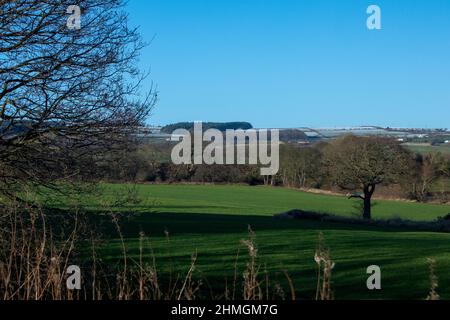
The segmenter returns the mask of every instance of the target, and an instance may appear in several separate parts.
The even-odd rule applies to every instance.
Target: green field
[[[438,265],[436,273],[439,278],[439,292],[443,298],[450,299],[450,234],[388,229],[309,221],[275,220],[272,215],[294,208],[346,215],[355,215],[354,202],[343,197],[309,194],[293,190],[278,188],[235,186],[148,185],[134,187],[122,185],[103,185],[99,193],[83,197],[84,204],[89,211],[101,211],[119,195],[127,194],[127,188],[134,188],[143,202],[136,204],[128,204],[111,210],[135,215],[123,219],[122,227],[130,255],[136,258],[138,253],[138,233],[143,230],[149,237],[161,275],[166,273],[172,268],[180,273],[186,271],[192,253],[196,251],[198,255],[196,277],[202,278],[207,292],[212,291],[216,297],[224,290],[224,284],[232,282],[237,250],[240,249],[238,267],[241,273],[245,266],[245,248],[240,244],[240,240],[246,238],[248,224],[256,232],[261,278],[267,269],[272,287],[279,281],[289,297],[285,276],[281,273],[285,270],[291,275],[299,298],[309,299],[314,296],[316,281],[316,266],[313,258],[318,235],[322,231],[336,266],[333,273],[333,287],[337,299],[422,299],[427,296],[429,289],[427,257],[435,258]],[[415,220],[433,220],[450,212],[450,206],[422,204],[403,202],[377,201],[374,211],[374,218],[400,217]],[[366,268],[374,263],[382,268],[382,291],[371,292],[366,289]],[[101,249],[105,261],[116,261],[120,255],[120,243],[116,234],[111,230],[112,239]],[[170,233],[170,244],[165,240],[164,229]],[[238,280],[238,286],[242,280],[241,275]]]
[[[301,209],[324,213],[329,213],[348,216],[358,216],[358,210],[356,206],[359,200],[349,200],[344,196],[332,196],[307,193],[292,189],[266,187],[195,185],[143,185],[129,186],[117,184],[101,185],[98,195],[93,194],[84,198],[83,202],[89,208],[95,210],[104,205],[112,205],[117,198],[124,197],[130,189],[134,189],[138,195],[141,203],[114,208],[119,211],[126,210],[137,212],[184,213],[194,213],[257,216],[270,216],[293,209]],[[450,206],[398,201],[381,201],[374,200],[373,216],[375,219],[398,218],[420,221],[429,221],[450,213]]]
[[[422,154],[436,153],[439,152],[443,154],[450,155],[450,145],[445,145],[435,146],[424,144],[405,144],[406,147],[413,152],[417,153]]]

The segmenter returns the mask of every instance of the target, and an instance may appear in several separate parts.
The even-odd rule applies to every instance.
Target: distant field
[[[316,280],[316,266],[313,259],[318,233],[322,231],[336,265],[333,274],[333,286],[337,299],[424,299],[429,291],[427,257],[436,258],[438,266],[439,292],[443,298],[450,299],[450,234],[388,230],[357,226],[309,221],[297,221],[275,220],[271,215],[295,208],[347,215],[354,214],[353,202],[343,197],[310,194],[288,189],[261,187],[229,186],[153,185],[141,185],[136,189],[143,202],[139,204],[129,204],[112,210],[139,213],[131,218],[123,219],[122,226],[130,256],[137,259],[138,251],[138,232],[143,231],[150,236],[151,246],[155,253],[159,272],[164,276],[172,269],[181,272],[186,272],[192,252],[198,252],[196,276],[203,279],[204,285],[217,295],[224,292],[224,284],[232,285],[237,250],[241,249],[237,263],[239,271],[238,286],[242,283],[242,271],[245,267],[245,249],[239,242],[245,238],[248,225],[256,232],[261,278],[267,270],[272,287],[279,282],[289,296],[286,280],[282,272],[286,269],[292,278],[299,298],[310,299],[314,296]],[[450,206],[429,205],[401,202],[379,201],[374,210],[374,218],[386,218],[395,216],[417,220],[431,220],[450,212]],[[121,195],[127,194],[125,185],[103,185],[99,194],[83,198],[84,204],[92,211],[104,211],[104,205]],[[382,269],[382,291],[370,292],[366,289],[366,267],[377,263]],[[101,252],[105,261],[115,262],[120,256],[120,245],[115,232],[110,229],[111,238]],[[165,239],[164,230],[170,233],[170,243]]]
[[[435,146],[423,144],[405,144],[406,147],[412,151],[418,153],[423,154],[440,152],[444,154],[450,154],[450,145],[439,146]]]

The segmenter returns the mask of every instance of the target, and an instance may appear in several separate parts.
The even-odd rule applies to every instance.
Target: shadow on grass
[[[306,230],[329,231],[334,230],[357,231],[402,232],[421,232],[416,229],[406,227],[356,224],[342,222],[311,220],[277,219],[271,216],[219,214],[214,214],[187,212],[183,213],[175,212],[125,212],[115,213],[118,218],[124,238],[136,238],[142,230],[145,234],[163,235],[166,230],[172,235],[197,234],[213,234],[246,233],[249,225],[253,230],[262,231],[271,231]],[[92,223],[102,226],[102,230],[105,235],[115,238],[117,237],[117,231],[108,213],[96,211],[91,211],[86,213]],[[60,214],[62,210],[57,210]]]

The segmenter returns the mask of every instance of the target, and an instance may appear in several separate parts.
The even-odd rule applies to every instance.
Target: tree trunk
[[[364,204],[363,215],[363,219],[370,220],[371,220],[371,196],[367,196],[367,194],[364,198]]]
[[[375,185],[369,185],[364,187],[364,197],[363,201],[364,201],[363,215],[363,219],[370,220],[372,219],[371,209],[372,207],[371,200],[373,195],[375,191]]]

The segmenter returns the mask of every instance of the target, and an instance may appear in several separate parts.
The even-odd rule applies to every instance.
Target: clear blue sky
[[[411,127],[450,127],[450,0],[344,0],[156,0],[129,0],[128,9],[132,25],[139,26],[144,39],[153,43],[142,53],[140,64],[145,69],[151,68],[151,78],[158,86],[160,100],[150,120],[151,124],[165,124],[180,121],[249,121],[257,127],[274,127],[372,125]],[[382,11],[382,31],[369,31],[366,27],[366,9],[371,4],[378,4]]]

